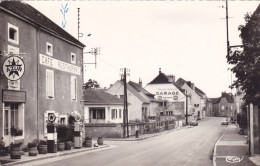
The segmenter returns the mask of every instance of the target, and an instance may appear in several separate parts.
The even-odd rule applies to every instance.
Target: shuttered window
[[[54,72],[51,70],[46,69],[46,92],[47,98],[54,98]]]

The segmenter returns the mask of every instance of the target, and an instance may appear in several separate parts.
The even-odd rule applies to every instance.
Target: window
[[[74,64],[76,63],[76,54],[72,53],[71,54],[71,63],[75,63]]]
[[[18,27],[15,26],[9,23],[8,24],[8,41],[14,43],[15,44],[19,44],[19,31]]]
[[[4,126],[4,135],[8,135],[8,129],[9,131],[8,126],[9,120],[8,119],[8,115],[9,117],[8,112],[10,111],[6,110],[5,109],[5,114],[4,123],[5,121]]]
[[[221,106],[221,110],[224,110],[224,106]]]
[[[111,116],[112,119],[117,119],[117,109],[112,109]]]
[[[18,104],[12,104],[11,107],[11,126],[14,127],[18,127],[18,122],[19,118],[18,113]]]
[[[60,115],[59,118],[59,123],[62,124],[67,125],[67,120],[68,122],[67,117],[67,115]]]
[[[92,115],[92,119],[105,119],[105,109],[101,108],[96,108],[98,109],[91,109]]]
[[[144,119],[142,120],[147,119],[147,108],[146,107],[142,107],[142,119]]]
[[[7,136],[13,134],[11,135],[15,137],[18,136],[23,136],[24,134],[23,129],[24,131],[24,109],[23,111],[24,107],[23,104],[19,103],[5,103],[4,108],[4,116],[3,114],[4,120],[4,136]]]
[[[60,124],[65,124],[65,118],[60,118]]]
[[[52,56],[53,54],[53,48],[52,44],[51,44],[47,42],[46,45],[46,54]]]
[[[77,101],[77,78],[75,76],[71,76],[71,100],[75,101],[76,99]]]
[[[122,118],[122,111],[123,110],[119,109],[119,118]]]
[[[46,92],[47,98],[54,98],[54,72],[52,70],[46,69]]]

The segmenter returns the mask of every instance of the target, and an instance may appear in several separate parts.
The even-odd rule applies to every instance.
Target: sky
[[[130,69],[130,74],[127,79],[138,83],[140,78],[144,86],[153,80],[159,73],[159,68],[167,75],[174,75],[176,81],[180,77],[195,84],[195,86],[205,92],[207,96],[211,98],[220,96],[222,91],[230,92],[229,84],[235,80],[235,76],[227,68],[233,67],[227,64],[226,56],[227,52],[226,25],[226,5],[225,1],[129,1],[97,1],[25,1],[45,15],[57,24],[62,27],[62,21],[67,22],[64,29],[76,38],[78,37],[78,8],[80,8],[80,33],[84,33],[80,40],[86,46],[83,52],[89,52],[93,48],[99,47],[101,51],[97,57],[97,64],[96,69],[94,64],[88,64],[84,66],[84,81],[91,79],[97,80],[102,87],[108,87],[120,79],[120,68],[126,68]],[[241,40],[239,36],[238,25],[245,25],[244,16],[247,12],[253,13],[260,3],[260,1],[228,1],[229,29],[229,37],[230,45],[241,45]],[[84,56],[84,63],[95,63],[94,55],[87,53]],[[67,3],[68,10],[64,17],[60,9],[65,8]]]

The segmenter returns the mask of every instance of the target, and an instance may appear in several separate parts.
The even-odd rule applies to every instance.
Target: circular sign
[[[178,96],[173,96],[174,101],[175,100],[178,100]]]
[[[20,57],[16,56],[11,56],[9,57],[4,61],[3,66],[3,70],[4,74],[6,77],[8,79],[13,81],[18,80],[23,76],[25,68],[24,62],[23,61]]]
[[[56,117],[54,113],[49,113],[48,115],[48,119],[50,122],[54,122],[56,119]]]
[[[75,115],[75,119],[78,123],[79,122],[81,118],[80,115]]]

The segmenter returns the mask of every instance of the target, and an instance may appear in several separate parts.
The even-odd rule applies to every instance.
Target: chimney
[[[161,74],[161,68],[159,68],[159,74]]]
[[[175,76],[173,75],[168,75],[168,81],[171,83],[175,82]]]
[[[194,90],[195,90],[195,86],[194,83],[191,83],[191,89]]]
[[[139,86],[142,87],[142,81],[139,77]]]

